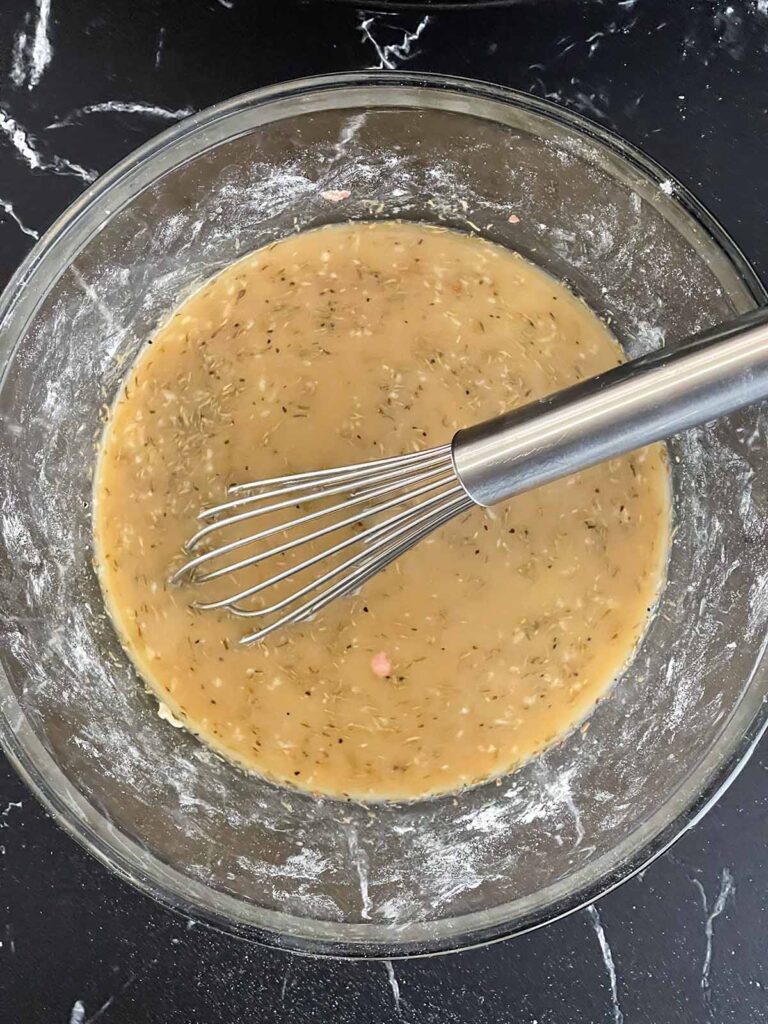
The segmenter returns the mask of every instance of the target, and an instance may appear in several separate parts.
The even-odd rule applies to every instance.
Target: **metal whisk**
[[[260,628],[242,638],[241,643],[256,642],[283,625],[309,619],[335,598],[355,592],[376,573],[437,528],[476,505],[487,506],[507,500],[514,495],[721,416],[768,396],[768,314],[760,309],[726,326],[702,333],[678,345],[641,357],[544,399],[457,433],[450,444],[416,453],[354,465],[284,476],[232,486],[229,501],[201,512],[198,518],[206,523],[185,546],[193,556],[176,572],[172,579],[206,583],[255,568],[270,560],[289,561],[275,572],[217,600],[197,603],[200,609],[225,608],[240,616],[262,620]],[[260,518],[269,525],[249,533],[251,521]],[[213,548],[210,543],[221,536],[233,538]],[[304,547],[306,551],[294,561],[289,556]]]

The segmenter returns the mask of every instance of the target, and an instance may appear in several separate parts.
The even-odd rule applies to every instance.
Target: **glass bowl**
[[[250,93],[205,111],[158,136],[98,181],[51,228],[10,282],[0,305],[3,371],[0,395],[0,483],[2,494],[0,729],[5,752],[56,819],[117,874],[172,908],[244,936],[305,952],[390,957],[448,950],[519,933],[580,907],[631,875],[696,820],[747,756],[766,724],[764,646],[768,608],[766,417],[754,409],[671,442],[675,526],[667,580],[656,613],[631,664],[582,728],[508,777],[453,796],[407,805],[360,806],[302,795],[242,773],[160,717],[115,638],[92,567],[90,500],[95,449],[105,410],[142,343],[188,292],[242,254],[290,232],[350,218],[409,218],[471,230],[515,249],[578,291],[612,326],[632,356],[766,302],[765,291],[733,243],[684,189],[639,152],[587,121],[541,100],[479,83],[433,76],[371,72],[305,80]]]

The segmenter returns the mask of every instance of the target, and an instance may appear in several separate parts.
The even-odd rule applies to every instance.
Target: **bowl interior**
[[[766,696],[766,674],[759,670],[768,613],[765,450],[766,416],[753,410],[671,442],[675,529],[666,586],[643,642],[610,695],[579,730],[508,778],[462,794],[407,806],[365,807],[309,798],[248,777],[163,720],[136,677],[106,616],[92,565],[90,502],[94,456],[105,410],[139,347],[188,292],[243,253],[293,231],[351,218],[410,218],[472,230],[514,248],[576,289],[606,319],[633,355],[726,319],[756,303],[744,266],[724,248],[674,185],[573,118],[548,114],[545,105],[475,90],[358,83],[246,97],[173,130],[114,173],[47,238],[7,296],[3,326],[8,352],[0,399],[0,484],[5,497],[0,582],[3,677],[0,688],[7,749],[61,818],[117,871],[162,899],[219,924],[306,950],[391,953],[440,949],[518,929],[561,912],[616,877],[670,829],[737,749]],[[325,199],[327,190],[350,190],[343,203]]]

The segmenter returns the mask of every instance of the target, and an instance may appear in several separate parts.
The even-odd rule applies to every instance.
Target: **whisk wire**
[[[263,615],[278,610],[351,566],[360,564],[361,554],[355,554],[320,577],[273,606],[259,609],[239,609],[237,604],[273,586],[354,545],[369,542],[364,557],[430,517],[439,513],[448,494],[452,503],[460,492],[457,488],[425,500],[417,505],[338,543],[291,567],[233,596],[220,601],[197,606],[203,608],[228,607],[237,614],[246,617]]]
[[[331,538],[333,542],[227,596],[194,604],[198,609],[227,609],[239,617],[259,619],[265,624],[240,640],[245,644],[261,640],[284,624],[306,620],[337,597],[356,591],[364,582],[429,533],[474,504],[456,475],[450,444],[387,459],[240,484],[229,487],[230,500],[204,510],[197,518],[206,523],[190,540],[185,549],[192,553],[203,541],[266,515],[273,516],[295,509],[300,514],[279,522],[269,521],[263,528],[192,556],[172,577],[173,583],[186,579],[202,585],[245,570],[251,570],[275,557],[286,557],[299,548]],[[319,565],[319,576],[302,582],[300,576]],[[250,547],[247,556],[227,562],[227,556]],[[247,603],[261,595],[267,600],[255,607]]]
[[[290,529],[311,521],[360,504],[367,500],[394,491],[403,486],[401,479],[375,487],[369,487],[372,478],[369,478],[366,486],[362,491],[352,490],[349,485],[342,485],[314,493],[311,497],[312,502],[349,492],[353,495],[345,501],[295,519],[290,522]],[[204,538],[217,531],[254,518],[296,507],[297,501],[296,496],[284,501],[270,504],[264,507],[237,514],[208,525],[196,533],[187,544],[187,550],[193,550]],[[445,473],[443,466],[410,476],[408,485]],[[257,539],[262,539],[287,528],[284,523],[256,535]]]
[[[230,486],[227,492],[236,493],[246,490],[279,484],[306,481],[318,481],[342,474],[349,473],[358,477],[366,474],[378,472],[385,467],[397,465],[407,466],[429,460],[433,457],[450,457],[451,444],[398,456],[388,457],[367,462],[279,476]]]
[[[276,488],[239,498],[202,510],[197,516],[198,520],[211,519],[222,513],[251,504],[287,494],[292,494],[293,498],[282,505],[261,509],[253,514],[258,515],[284,507],[288,507],[302,500],[301,494],[317,486],[317,480],[308,480],[303,482]],[[381,472],[367,471],[363,474],[351,472],[338,475],[329,469],[325,484],[311,495],[313,500],[323,496],[327,497],[350,489],[346,484],[355,484],[359,481],[361,487],[367,487],[383,481],[402,478],[412,472],[412,464],[407,464]],[[423,470],[435,465],[444,467],[444,457],[436,455],[432,458],[419,460],[418,469]],[[205,532],[199,532],[186,545],[188,550],[203,536]],[[235,520],[223,520],[216,525],[223,525]],[[261,486],[265,486],[270,482],[265,481]],[[256,483],[248,486],[256,487]]]
[[[204,583],[221,577],[230,573],[256,565],[276,555],[287,552],[318,539],[340,529],[356,524],[361,518],[359,512],[293,540],[282,543],[257,554],[195,577],[197,582]],[[341,503],[331,509],[325,509],[299,517],[287,524],[280,524],[244,538],[239,539],[196,557],[181,567],[173,577],[174,582],[194,570],[200,565],[229,553],[246,545],[255,543],[318,519],[333,512],[340,511],[360,502],[356,500],[350,503]],[[377,515],[399,504],[405,499],[402,490],[395,497],[365,510],[366,516]],[[412,500],[437,488],[443,487],[452,481],[442,478],[407,492],[407,497]]]
[[[356,591],[370,578],[375,575],[406,551],[437,528],[474,504],[463,492],[458,498],[439,515],[432,518],[419,529],[410,533],[397,544],[391,545],[378,558],[370,559],[356,572],[290,613],[262,628],[241,638],[240,643],[244,645],[261,640],[282,626],[291,623],[306,621],[336,598],[348,595]]]

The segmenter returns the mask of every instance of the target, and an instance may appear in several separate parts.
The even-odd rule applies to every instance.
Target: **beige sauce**
[[[493,511],[472,510],[414,549],[352,597],[333,603],[311,622],[277,631],[262,644],[237,647],[254,621],[190,608],[200,589],[167,585],[202,505],[220,502],[229,483],[398,454],[445,443],[457,429],[610,368],[622,358],[617,343],[587,307],[544,273],[501,247],[445,230],[395,223],[335,226],[285,239],[236,263],[185,302],[141,354],[110,416],[96,476],[95,536],[99,574],[116,627],[142,676],[177,718],[220,752],[265,776],[316,792],[362,799],[413,798],[458,788],[504,772],[551,743],[583,718],[629,657],[643,629],[664,568],[669,518],[664,450],[653,447],[527,494]]]

